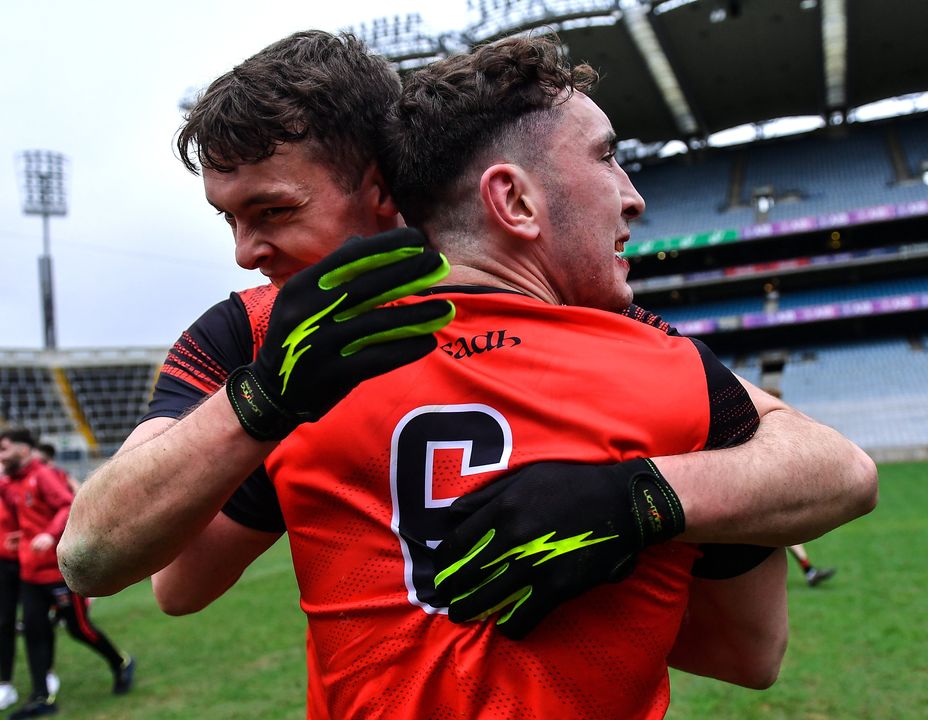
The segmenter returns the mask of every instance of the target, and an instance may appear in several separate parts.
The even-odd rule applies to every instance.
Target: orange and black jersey
[[[148,412],[141,421],[157,417],[179,418],[203,399],[220,389],[232,370],[253,360],[265,334],[270,311],[278,290],[272,285],[269,284],[230,294],[229,298],[211,307],[181,335],[170,350],[160,372]],[[246,527],[267,532],[285,532],[285,527],[276,494],[262,465],[243,484],[222,509],[225,514]],[[677,335],[676,330],[657,315],[633,304],[621,314],[671,335]],[[468,292],[505,292],[487,288],[471,287]]]
[[[634,574],[622,583],[601,586],[561,606],[526,640],[515,643],[495,632],[491,621],[454,626],[432,601],[432,549],[449,519],[445,511],[453,498],[487,485],[505,473],[544,460],[603,463],[733,445],[750,438],[759,420],[738,380],[699,342],[673,334],[643,313],[625,317],[584,308],[550,306],[518,294],[477,288],[439,288],[433,292],[455,301],[456,320],[438,334],[438,348],[426,358],[364,383],[316,423],[301,425],[270,454],[261,473],[251,476],[224,509],[231,518],[257,529],[287,529],[308,629],[309,706],[314,717],[510,719],[535,717],[662,718],[670,698],[666,659],[685,609],[698,547],[673,541],[644,550]],[[173,348],[148,415],[178,416],[218,385],[220,375],[253,358],[274,293],[259,290],[235,295],[203,316]],[[182,366],[200,353],[204,357],[196,370]],[[281,513],[285,523],[272,526],[271,512]]]
[[[228,299],[218,303],[208,310],[184,332],[171,348],[161,369],[147,413],[140,422],[157,417],[179,418],[201,401],[221,388],[232,370],[253,360],[266,331],[270,310],[277,292],[273,285],[267,285],[231,294]],[[285,532],[277,498],[262,465],[241,486],[223,509],[224,513],[237,522],[249,528],[269,532]]]

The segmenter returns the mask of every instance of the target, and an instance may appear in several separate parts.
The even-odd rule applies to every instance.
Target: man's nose
[[[646,204],[643,198],[638,192],[628,175],[622,169],[623,180],[621,192],[622,196],[623,216],[629,219],[640,217],[644,212],[646,208]]]
[[[259,268],[264,260],[271,254],[271,247],[261,238],[261,234],[239,224],[233,231],[235,242],[235,260],[240,267],[250,270]]]

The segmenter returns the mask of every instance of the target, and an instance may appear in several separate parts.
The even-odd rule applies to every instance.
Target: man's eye
[[[231,213],[222,211],[218,211],[217,215],[221,216],[226,223],[233,227],[235,226],[235,217]]]
[[[284,214],[290,211],[290,208],[282,207],[272,207],[262,210],[262,216],[269,218],[273,218]]]
[[[615,158],[616,154],[616,150],[612,150],[605,154],[601,159],[609,165]]]

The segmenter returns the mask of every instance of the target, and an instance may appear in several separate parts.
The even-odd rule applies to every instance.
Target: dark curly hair
[[[10,427],[0,431],[0,440],[6,439],[13,443],[22,443],[34,448],[37,443],[35,437],[31,431],[25,428],[19,427]]]
[[[381,122],[401,91],[399,77],[384,58],[371,54],[363,42],[349,34],[333,35],[316,29],[296,33],[269,46],[214,81],[197,100],[178,132],[176,143],[183,165],[196,174],[201,167],[228,173],[240,164],[257,162],[272,155],[280,144],[308,141],[313,144],[315,156],[332,170],[339,183],[348,191],[356,188],[367,166],[375,159],[375,140]]]
[[[478,47],[469,54],[457,55],[436,62],[407,77],[401,97],[385,123],[377,156],[394,198],[407,223],[420,226],[432,219],[435,209],[457,194],[460,179],[477,158],[489,151],[517,152],[516,146],[524,146],[527,132],[541,138],[556,118],[556,108],[575,91],[590,92],[598,80],[598,74],[587,64],[570,67],[555,36],[537,36],[504,39]],[[521,143],[509,142],[519,136]]]

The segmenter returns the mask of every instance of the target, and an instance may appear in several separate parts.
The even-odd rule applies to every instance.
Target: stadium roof
[[[626,0],[471,0],[470,5],[478,19],[461,33],[429,38],[416,22],[390,26],[384,20],[378,37],[365,38],[377,49],[407,68],[470,44],[505,35],[548,27],[557,31],[574,62],[587,61],[603,74],[596,99],[611,118],[621,137],[651,143],[702,138],[737,125],[795,116],[814,116],[843,119],[853,109],[878,100],[928,91],[928,65],[925,54],[925,30],[928,26],[928,3],[923,0]],[[400,51],[401,40],[412,40]]]

